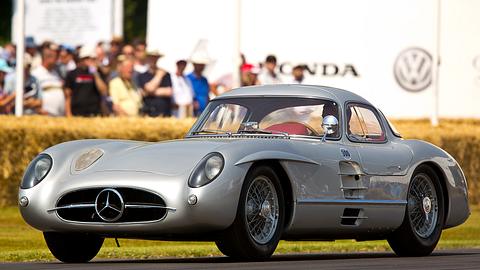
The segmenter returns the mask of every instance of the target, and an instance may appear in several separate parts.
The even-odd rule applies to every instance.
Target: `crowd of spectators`
[[[24,114],[35,114],[55,116],[172,116],[180,118],[196,116],[202,112],[212,97],[232,88],[233,82],[232,74],[226,75],[211,83],[203,74],[209,60],[204,57],[192,55],[189,59],[179,59],[176,63],[176,71],[168,72],[158,64],[162,55],[159,51],[147,49],[147,44],[141,40],[124,44],[121,39],[114,38],[110,43],[99,43],[95,46],[87,46],[71,47],[47,41],[37,45],[32,37],[27,37],[25,43],[24,69],[25,87],[23,96]],[[15,45],[7,44],[0,51],[0,114],[10,114],[14,112],[16,90],[15,85]],[[283,83],[276,70],[277,58],[273,55],[269,55],[261,66],[248,63],[243,55],[239,69],[241,86]],[[296,66],[292,73],[294,83],[302,83],[304,70],[302,66]],[[190,63],[194,70],[189,74],[184,73]]]

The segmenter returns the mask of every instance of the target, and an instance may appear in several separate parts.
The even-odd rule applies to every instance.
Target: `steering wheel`
[[[321,136],[314,128],[309,125],[305,123],[299,123],[303,125],[310,131],[311,135],[316,136]]]

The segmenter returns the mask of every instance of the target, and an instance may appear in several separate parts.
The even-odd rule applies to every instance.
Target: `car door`
[[[412,159],[412,155],[409,149],[396,141],[388,141],[386,130],[377,110],[369,105],[358,103],[348,103],[345,107],[345,128],[346,138],[341,149],[343,160],[339,160],[340,186],[344,196],[344,206],[339,223],[341,229],[346,231],[357,233],[363,232],[368,233],[374,233],[383,229],[391,229],[396,227],[403,218],[406,191],[407,187],[405,179],[408,165]]]
[[[412,153],[408,147],[395,141],[389,141],[386,136],[385,127],[382,123],[381,119],[377,110],[368,105],[356,103],[349,103],[346,107],[346,118],[347,136],[350,146],[355,147],[360,156],[361,164],[363,170],[367,175],[390,176],[401,176],[406,174],[409,165],[413,157]]]

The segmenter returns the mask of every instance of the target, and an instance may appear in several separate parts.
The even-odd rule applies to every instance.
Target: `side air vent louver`
[[[363,215],[363,209],[355,208],[345,208],[342,216],[341,217],[341,225],[353,226],[357,226],[360,225],[361,221],[365,219],[367,219],[367,217]]]

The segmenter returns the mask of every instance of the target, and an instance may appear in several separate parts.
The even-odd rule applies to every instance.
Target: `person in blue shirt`
[[[195,116],[200,115],[206,107],[209,101],[209,93],[210,89],[209,84],[207,78],[203,74],[206,64],[202,62],[193,62],[194,69],[192,73],[186,76],[190,81],[193,89],[194,95],[194,106]]]

